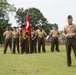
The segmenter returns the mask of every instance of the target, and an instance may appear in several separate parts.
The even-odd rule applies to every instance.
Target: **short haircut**
[[[40,25],[37,27],[42,28],[42,26]]]
[[[71,19],[73,18],[72,15],[67,15],[69,16],[66,18]]]

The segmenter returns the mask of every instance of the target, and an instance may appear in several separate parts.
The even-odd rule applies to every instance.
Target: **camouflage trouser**
[[[52,37],[51,42],[51,50],[53,53],[54,49],[55,45],[56,47],[56,51],[59,51],[59,43],[58,38],[56,38]]]
[[[11,38],[7,39],[5,37],[4,49],[4,55],[6,53],[8,45],[9,45],[10,49],[11,52],[12,50],[12,39]]]
[[[16,50],[16,45],[17,47],[17,52],[20,53],[19,50],[19,38],[15,38],[17,39],[13,39],[13,54],[15,54]]]
[[[35,53],[37,53],[37,37],[35,40]]]
[[[36,46],[36,40],[32,40],[32,38],[30,42],[32,42],[30,44],[31,46],[30,53],[37,53]]]
[[[76,58],[76,39],[74,38],[67,38],[66,41],[66,46],[67,58],[67,65],[70,66],[71,66],[71,47],[72,47]]]
[[[23,52],[28,53],[28,39],[27,38],[25,39],[22,38],[21,43],[21,54],[25,53]]]
[[[46,52],[45,47],[45,42],[44,38],[38,38],[38,51],[40,54],[41,50],[41,44],[42,46],[42,51],[45,52]]]

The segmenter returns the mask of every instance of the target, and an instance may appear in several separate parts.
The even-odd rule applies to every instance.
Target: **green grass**
[[[34,54],[22,54],[24,55],[20,54],[10,54],[10,52],[8,49],[7,54],[3,54],[3,48],[0,48],[0,75],[76,75],[76,60],[75,60],[73,52],[72,53],[72,67],[67,67],[66,62],[66,55],[65,46],[60,46],[61,53],[60,51],[59,53],[57,52],[51,53],[50,50],[50,46],[46,46],[47,53],[46,51],[46,53],[42,53],[38,54],[40,53]]]

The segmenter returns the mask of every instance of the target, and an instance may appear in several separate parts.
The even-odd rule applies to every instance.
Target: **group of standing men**
[[[33,26],[31,24],[31,37],[29,40],[28,38],[25,33],[25,26],[22,26],[22,35],[20,36],[18,31],[17,30],[15,26],[13,31],[11,31],[9,27],[7,27],[5,32],[3,34],[4,38],[5,36],[4,50],[4,54],[6,54],[7,48],[8,44],[9,45],[11,53],[14,54],[16,53],[16,45],[17,47],[17,52],[23,54],[24,53],[28,54],[26,53],[38,53],[36,52],[40,53],[41,51],[41,44],[42,46],[42,51],[45,52],[46,52],[45,47],[45,42],[44,37],[48,35],[46,33],[42,28],[42,26],[38,26],[40,27],[35,31]],[[36,48],[36,47],[37,41],[38,39],[38,52]],[[29,42],[30,40],[30,50],[29,47]],[[20,47],[19,46],[21,46],[21,50],[20,52]],[[20,41],[20,45],[19,44]]]
[[[19,48],[19,41],[21,42],[21,53],[22,55],[25,51],[25,53],[30,53],[28,52],[33,53],[35,53],[33,52],[37,53],[36,45],[38,40],[38,53],[42,52],[41,51],[41,44],[42,46],[42,51],[45,52],[46,52],[45,47],[45,42],[44,37],[48,36],[47,35],[45,31],[43,30],[41,26],[39,26],[39,28],[35,31],[33,26],[31,26],[31,37],[30,42],[31,40],[30,46],[31,44],[30,48],[31,46],[30,52],[29,49],[28,42],[29,40],[25,34],[25,28],[23,25],[22,32],[22,37],[21,35],[20,40],[19,39],[19,33],[16,29],[16,27],[14,27],[14,31],[10,31],[9,27],[6,28],[6,30],[3,34],[3,35],[5,38],[4,50],[4,54],[5,54],[7,50],[7,46],[9,45],[10,46],[10,50],[13,51],[11,52],[15,54],[15,49],[17,44],[17,49],[18,53],[20,53]],[[71,64],[71,47],[72,47],[76,58],[76,25],[72,23],[73,19],[74,18],[70,15],[67,17],[68,25],[64,27],[63,34],[66,38],[65,42],[66,46],[67,60],[67,64],[70,68]],[[58,42],[59,33],[58,29],[56,27],[52,27],[54,28],[50,31],[51,41],[51,52],[54,52],[54,47],[58,53],[59,51],[60,53],[59,46],[59,40]],[[56,45],[56,49],[55,47]]]

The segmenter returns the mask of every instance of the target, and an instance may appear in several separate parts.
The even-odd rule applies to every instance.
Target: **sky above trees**
[[[74,23],[76,23],[76,0],[7,0],[10,4],[14,4],[16,8],[17,6],[17,9],[23,7],[25,9],[29,8],[30,7],[34,7],[39,9],[47,19],[50,23],[57,23],[59,26],[59,30],[62,30],[65,25],[67,25],[67,17],[69,14],[73,16],[74,20]],[[14,15],[16,14],[11,15],[10,13],[10,21],[12,24],[13,26],[15,23]]]

